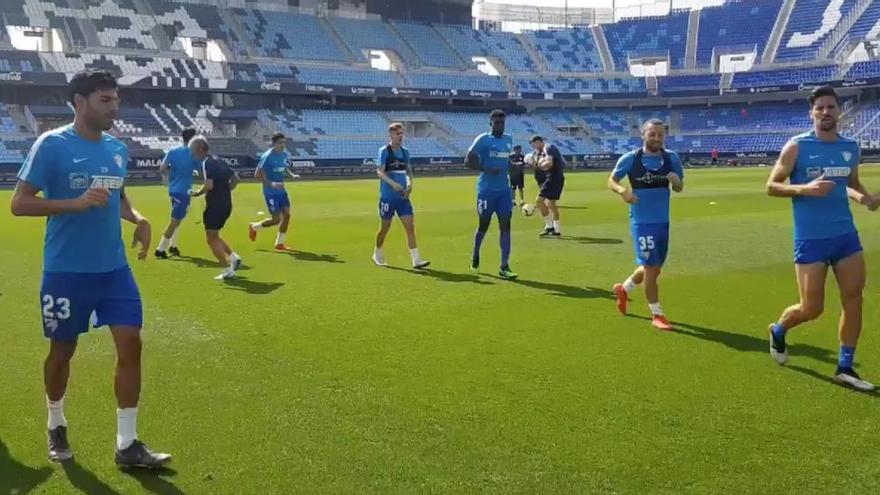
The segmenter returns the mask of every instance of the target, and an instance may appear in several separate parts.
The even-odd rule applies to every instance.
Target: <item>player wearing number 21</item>
[[[613,288],[617,298],[617,306],[621,313],[626,314],[627,310],[628,295],[641,283],[645,283],[645,294],[652,316],[652,326],[662,330],[672,329],[660,306],[658,280],[667,256],[669,243],[670,191],[681,192],[683,188],[683,167],[677,154],[664,149],[665,124],[657,119],[650,119],[642,125],[643,147],[621,156],[609,178],[609,187],[629,205],[632,236],[635,248],[637,268],[623,283],[615,284]],[[620,183],[624,177],[628,178],[630,189]]]

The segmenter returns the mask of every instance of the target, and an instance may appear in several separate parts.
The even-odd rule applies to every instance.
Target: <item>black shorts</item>
[[[541,186],[539,196],[551,200],[560,200],[564,186],[564,178],[557,180],[546,180]]]
[[[510,174],[510,184],[512,188],[516,188],[523,189],[524,187],[524,176],[523,172],[518,174]]]
[[[232,208],[231,203],[224,204],[208,204],[205,209],[203,215],[203,222],[205,230],[221,230],[231,214]]]

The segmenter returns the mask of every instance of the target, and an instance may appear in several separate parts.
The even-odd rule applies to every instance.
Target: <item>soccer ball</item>
[[[534,205],[530,204],[524,204],[522,207],[522,211],[525,216],[532,216],[534,213],[535,209]]]

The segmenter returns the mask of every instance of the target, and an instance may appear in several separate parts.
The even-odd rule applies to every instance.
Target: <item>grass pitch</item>
[[[41,333],[38,305],[43,219],[12,219],[6,206],[0,208],[0,364],[0,493],[672,493],[877,493],[880,487],[876,426],[880,396],[855,393],[829,383],[836,362],[838,298],[831,278],[824,317],[791,333],[791,365],[780,369],[767,354],[766,326],[797,298],[792,265],[790,202],[763,194],[768,169],[687,171],[685,193],[674,196],[670,257],[661,282],[661,301],[678,330],[665,334],[650,328],[643,296],[634,296],[631,318],[617,314],[609,288],[634,268],[625,204],[604,188],[606,174],[570,174],[563,199],[563,240],[539,240],[540,218],[515,215],[512,265],[522,279],[512,283],[496,278],[499,253],[496,223],[483,245],[483,274],[467,271],[476,219],[473,177],[417,178],[413,197],[422,256],[434,262],[429,272],[411,272],[402,229],[396,223],[385,247],[391,268],[377,268],[369,261],[376,227],[377,180],[302,182],[288,187],[295,206],[289,253],[271,252],[274,231],[263,231],[255,244],[247,240],[246,225],[265,209],[258,185],[245,183],[235,194],[235,210],[224,234],[247,264],[240,279],[226,283],[211,280],[219,272],[202,237],[201,202],[196,200],[180,236],[183,259],[132,261],[145,303],[145,362],[139,433],[151,447],[175,454],[174,471],[154,474],[120,472],[114,467],[115,403],[112,392],[113,348],[107,330],[93,331],[81,339],[65,406],[77,462],[62,467],[46,461],[42,360],[47,347]],[[869,267],[863,335],[856,358],[859,371],[869,380],[880,381],[880,303],[880,217],[854,204]],[[156,241],[169,215],[167,195],[159,186],[129,187],[129,196],[153,223]],[[869,189],[880,192],[880,168],[862,168]],[[8,205],[10,191],[2,191],[0,204]]]

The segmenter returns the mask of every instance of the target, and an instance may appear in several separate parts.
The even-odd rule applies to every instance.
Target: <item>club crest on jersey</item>
[[[118,154],[114,154],[114,161],[118,168],[122,168],[123,164],[123,159],[122,155]]]
[[[89,183],[89,177],[88,173],[75,172],[69,174],[69,188],[72,190],[83,190],[88,189]]]
[[[845,162],[849,163],[853,156],[852,152],[848,151],[842,151],[841,154]]]

